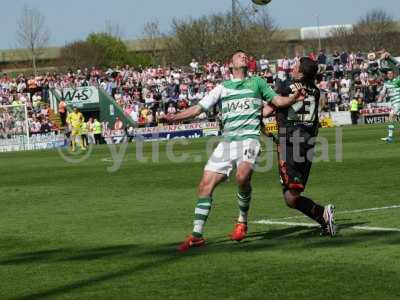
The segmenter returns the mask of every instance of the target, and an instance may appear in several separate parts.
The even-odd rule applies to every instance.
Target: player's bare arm
[[[169,114],[164,118],[169,122],[177,122],[193,118],[199,115],[204,111],[205,111],[209,110],[203,106],[206,105],[201,103],[208,103],[210,108],[211,107],[213,106],[217,103],[221,96],[221,92],[222,86],[217,86],[205,97],[200,102],[200,103],[185,110],[181,112],[179,112],[175,114]]]
[[[294,104],[295,102],[304,100],[303,99],[300,89],[293,94],[286,97],[280,96],[276,96],[272,99],[271,103],[265,103],[263,109],[263,117],[267,117],[271,115],[277,108],[282,107],[288,107]]]
[[[202,110],[201,106],[199,105],[195,105],[181,112],[174,114],[169,114],[164,118],[169,122],[177,122],[189,119],[191,119],[201,114]]]
[[[287,107],[292,105],[298,100],[300,96],[300,92],[296,92],[296,94],[293,94],[287,97],[280,96],[276,96],[272,99],[271,103],[276,107]]]
[[[278,95],[273,98],[271,102],[276,108],[284,107],[288,107],[294,104],[295,102],[304,100],[303,92],[304,93],[301,83],[294,83],[291,87],[292,93],[288,96],[282,96]]]

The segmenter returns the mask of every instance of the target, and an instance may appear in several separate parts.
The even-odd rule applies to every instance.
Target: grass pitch
[[[77,164],[66,163],[56,151],[0,154],[2,170],[0,177],[0,299],[302,299],[400,299],[400,231],[400,207],[399,185],[400,181],[400,142],[388,145],[378,140],[387,132],[384,125],[343,129],[343,163],[334,162],[334,144],[329,147],[331,161],[315,163],[305,195],[323,204],[331,202],[337,206],[337,220],[342,229],[335,239],[320,237],[318,229],[301,226],[250,224],[249,238],[241,243],[233,243],[227,239],[238,213],[235,197],[236,188],[232,180],[217,188],[213,210],[206,228],[207,246],[184,254],[177,252],[177,246],[190,231],[196,196],[196,187],[206,160],[204,139],[190,141],[188,145],[175,146],[175,154],[188,153],[195,156],[197,162],[172,163],[166,158],[165,143],[160,146],[161,152],[158,163],[136,161],[134,145],[128,149],[119,170],[111,174],[108,169],[112,164],[111,155],[107,146],[95,147],[88,160]],[[256,173],[253,179],[253,199],[250,217],[251,222],[263,220],[304,223],[310,222],[283,204],[276,166],[271,172]],[[334,142],[335,129],[321,130],[320,135]],[[378,210],[351,212],[360,209],[388,207],[395,207]],[[151,144],[145,146],[144,156],[150,157]],[[360,226],[367,230],[357,230]]]

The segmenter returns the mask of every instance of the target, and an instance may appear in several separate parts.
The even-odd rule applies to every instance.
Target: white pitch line
[[[261,220],[259,221],[255,221],[254,224],[273,225],[283,225],[292,226],[311,227],[318,227],[321,225],[309,223],[287,222],[278,221],[266,220]]]
[[[103,162],[113,162],[115,161],[111,158],[104,158],[100,160]]]
[[[383,210],[396,209],[400,208],[400,205],[391,205],[393,206],[389,206],[370,208],[362,209],[350,210],[338,211],[335,213],[340,214],[346,214],[359,213],[368,212],[379,211]],[[296,216],[288,217],[273,219],[276,220],[286,220],[302,218],[306,218],[306,216],[298,215],[300,216]]]
[[[274,221],[270,220],[262,220],[254,222],[254,224],[273,225],[282,225],[294,227],[294,226],[307,227],[320,227],[320,225],[318,224],[307,223],[291,222]],[[364,226],[351,226],[347,228],[351,228],[357,230],[371,231],[392,232],[400,232],[400,229],[398,228],[375,227]]]
[[[379,207],[363,209],[351,210],[341,211],[341,212],[339,211],[340,214],[360,213],[361,212],[378,211],[382,210],[395,209],[400,208],[400,205],[393,205],[391,206]]]
[[[361,226],[353,226],[355,227],[350,227],[357,230],[375,231],[390,232],[400,232],[400,229],[396,228],[377,227]]]

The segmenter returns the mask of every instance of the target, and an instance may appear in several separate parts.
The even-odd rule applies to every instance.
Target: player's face
[[[394,73],[391,71],[390,70],[387,74],[389,80],[393,80],[394,78]]]
[[[249,60],[248,55],[242,52],[237,52],[232,58],[232,65],[234,69],[238,69],[247,67],[247,65]]]

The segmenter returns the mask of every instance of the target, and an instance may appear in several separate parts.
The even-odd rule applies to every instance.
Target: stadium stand
[[[71,70],[65,74],[49,73],[34,77],[28,77],[22,74],[13,78],[4,73],[0,79],[0,105],[26,104],[29,112],[29,123],[30,133],[41,133],[49,130],[58,131],[61,125],[60,118],[49,107],[49,91],[53,88],[72,88],[88,86],[95,86],[100,88],[110,95],[137,127],[146,127],[155,126],[162,122],[162,117],[167,113],[182,110],[195,104],[211,90],[218,83],[230,77],[229,64],[220,62],[210,61],[202,66],[194,59],[189,65],[178,68],[164,68],[160,66],[153,68],[136,68],[129,66],[111,68],[107,70],[100,70],[95,68],[79,70]],[[322,92],[321,108],[325,111],[345,111],[350,109],[350,101],[355,98],[359,101],[360,109],[379,101],[379,93],[382,88],[386,70],[389,68],[388,62],[380,59],[373,53],[358,53],[336,52],[328,56],[322,51],[317,55],[309,54],[319,62],[321,74],[319,85]],[[255,75],[264,77],[273,87],[277,80],[282,79],[289,75],[293,65],[299,57],[280,59],[274,62],[270,62],[263,57],[258,60],[251,61],[249,68],[251,77]],[[9,134],[8,126],[13,122],[13,116],[3,114],[0,120],[2,136]],[[213,116],[202,114],[196,121],[212,120]]]

